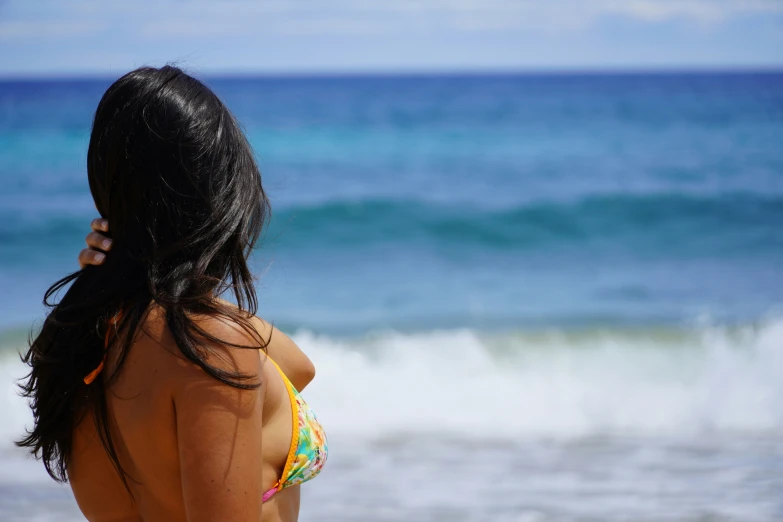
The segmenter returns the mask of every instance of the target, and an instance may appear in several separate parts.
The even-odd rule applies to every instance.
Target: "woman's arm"
[[[312,362],[293,340],[271,324],[258,317],[252,317],[254,327],[264,340],[269,341],[266,347],[267,355],[275,361],[294,387],[300,392],[312,381],[315,375],[315,368]],[[225,305],[234,306],[231,302],[220,299]]]
[[[260,318],[253,319],[255,327],[264,338],[269,340],[267,351],[268,356],[276,362],[294,387],[300,392],[315,378],[315,368],[312,362],[294,341],[274,326]]]
[[[254,318],[254,325],[263,339],[268,340],[267,353],[277,363],[296,389],[301,392],[313,379],[315,375],[315,367],[305,353],[297,346],[295,342],[271,324],[259,318]],[[92,231],[86,238],[87,247],[79,253],[79,263],[82,268],[88,265],[101,265],[105,259],[105,253],[111,249],[111,240],[102,234],[109,231],[109,225],[107,220],[99,218],[91,222]]]

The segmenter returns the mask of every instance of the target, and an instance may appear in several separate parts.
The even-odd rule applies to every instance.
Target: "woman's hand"
[[[86,243],[88,247],[84,249],[79,253],[78,260],[81,268],[91,265],[99,266],[105,261],[105,252],[111,250],[112,240],[101,233],[109,231],[107,219],[97,218],[91,222],[92,231],[86,237]]]

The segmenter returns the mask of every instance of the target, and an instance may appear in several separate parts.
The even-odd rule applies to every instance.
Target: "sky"
[[[171,62],[202,73],[273,73],[452,72],[470,71],[783,68],[783,0],[263,0],[0,0],[0,77],[41,76],[116,75],[143,64],[158,65]]]

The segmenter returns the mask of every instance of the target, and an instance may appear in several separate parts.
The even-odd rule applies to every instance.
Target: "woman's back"
[[[117,380],[105,394],[112,439],[119,459],[128,477],[127,482],[132,498],[116,471],[102,446],[92,416],[85,416],[76,428],[73,451],[68,471],[72,488],[81,509],[89,521],[188,520],[183,495],[178,437],[180,429],[188,428],[187,421],[178,418],[177,398],[183,394],[192,395],[203,383],[203,371],[180,356],[161,314],[158,310],[151,312],[134,342]],[[255,390],[263,404],[261,437],[255,445],[237,447],[228,441],[214,441],[214,451],[235,452],[237,458],[258,460],[263,491],[255,493],[261,495],[271,487],[281,475],[289,451],[292,416],[285,385],[274,364],[260,364],[262,388]],[[286,489],[265,505],[263,521],[295,520],[298,509],[298,487]],[[214,319],[204,319],[202,323],[212,333],[231,342],[251,342],[240,329]],[[234,404],[229,396],[227,403],[203,405],[213,411],[196,414],[224,416],[227,423],[232,423]],[[214,433],[193,433],[197,437],[209,439]],[[113,368],[111,353],[106,363],[109,374]],[[259,351],[253,355],[263,361],[265,355]],[[213,483],[215,488],[225,487],[219,483]],[[216,381],[213,386],[227,387]],[[251,497],[255,492],[245,491]]]

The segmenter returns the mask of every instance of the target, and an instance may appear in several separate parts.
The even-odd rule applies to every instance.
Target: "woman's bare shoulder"
[[[257,316],[252,316],[250,320],[255,329],[263,340],[263,345],[268,356],[275,361],[296,389],[301,392],[314,378],[316,370],[314,365],[310,359],[296,343],[288,336],[277,328],[270,322]],[[232,307],[234,305],[226,301],[221,302]]]
[[[244,328],[240,323],[223,316],[191,316],[195,343],[190,349],[186,348],[185,353],[178,345],[166,319],[165,313],[159,306],[150,309],[140,328],[132,350],[133,359],[143,359],[150,370],[165,377],[166,387],[177,387],[188,381],[204,378],[213,379],[193,360],[196,356],[218,371],[248,376],[248,382],[259,382],[262,360],[258,350],[262,345],[260,333],[255,330],[252,320],[248,322],[249,328]],[[194,357],[188,357],[187,352],[191,352]]]

